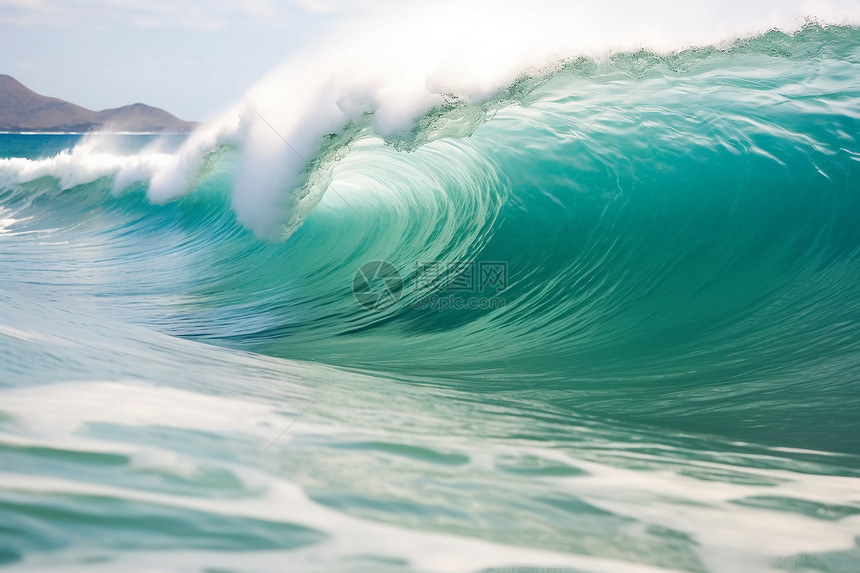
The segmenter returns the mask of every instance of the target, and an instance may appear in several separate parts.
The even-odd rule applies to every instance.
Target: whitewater
[[[244,98],[188,136],[0,134],[0,568],[24,571],[712,572],[857,571],[860,556],[860,2],[536,2],[375,3],[333,21],[330,31],[249,88]]]

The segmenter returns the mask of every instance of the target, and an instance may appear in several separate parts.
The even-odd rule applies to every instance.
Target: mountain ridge
[[[0,131],[11,132],[91,132],[98,131],[131,132],[187,132],[192,130],[199,124],[182,120],[162,109],[140,103],[136,103],[116,108],[94,111],[58,98],[41,95],[31,90],[10,75],[0,74]]]

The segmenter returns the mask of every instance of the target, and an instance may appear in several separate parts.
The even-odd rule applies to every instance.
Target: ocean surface
[[[643,49],[563,59],[469,98],[453,92],[389,114],[395,98],[382,86],[377,99],[338,88],[337,115],[323,105],[289,116],[298,104],[252,95],[234,114],[189,137],[0,134],[0,569],[25,571],[586,572],[860,572],[860,28],[809,23],[792,32],[769,31],[719,45],[664,52]]]

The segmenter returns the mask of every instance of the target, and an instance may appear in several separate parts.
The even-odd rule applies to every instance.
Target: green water
[[[526,77],[487,102],[451,104],[428,112],[411,132],[383,140],[362,124],[333,135],[307,176],[326,192],[283,243],[262,241],[235,220],[230,190],[240,148],[213,148],[190,193],[160,206],[146,199],[147,182],[119,171],[155,155],[152,138],[102,142],[102,152],[77,136],[0,135],[0,243],[0,565],[23,570],[316,571],[483,571],[518,566],[547,571],[856,571],[860,562],[860,195],[860,32],[852,28],[808,26],[794,37],[774,32],[736,44],[732,50],[698,49],[663,58],[646,52],[616,55],[607,61],[575,60],[545,76]],[[369,293],[395,292],[392,300],[367,309],[355,295],[357,270],[387,260],[397,276],[370,276]],[[178,143],[156,143],[168,156]]]

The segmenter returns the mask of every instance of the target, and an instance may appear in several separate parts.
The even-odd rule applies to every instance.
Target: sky
[[[37,93],[67,100],[95,111],[139,102],[160,107],[185,120],[206,121],[242,98],[244,91],[297,50],[319,36],[335,22],[367,4],[356,0],[0,0],[0,74],[9,74]]]

